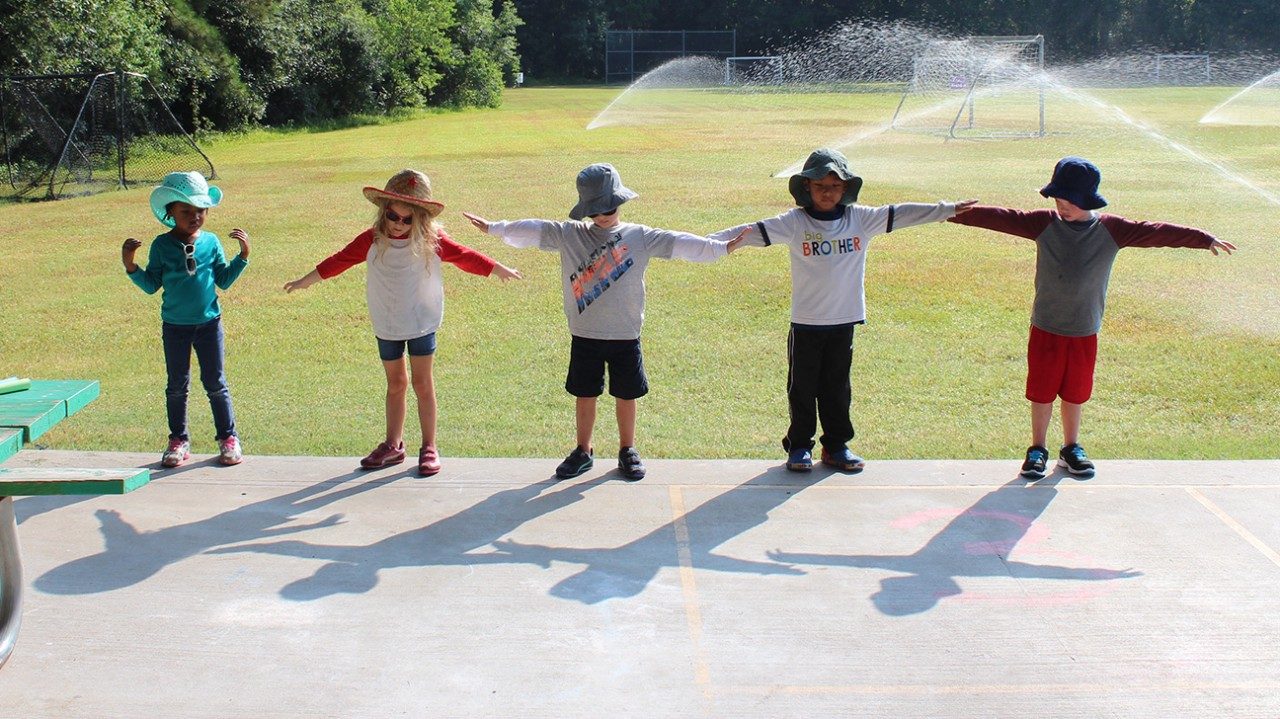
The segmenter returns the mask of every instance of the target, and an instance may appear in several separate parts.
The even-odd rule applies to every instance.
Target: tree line
[[[0,75],[18,75],[99,72],[120,69],[147,74],[185,124],[196,129],[226,129],[261,123],[276,124],[307,122],[402,107],[497,106],[503,88],[519,69],[515,32],[521,21],[509,0],[8,0],[0,4]]]
[[[534,82],[601,78],[604,67],[604,38],[605,30],[736,30],[738,55],[766,55],[782,48],[796,48],[830,28],[850,20],[902,21],[955,35],[1044,35],[1048,62],[1076,61],[1140,50],[1229,54],[1274,53],[1280,48],[1280,3],[1275,0],[986,0],[701,0],[690,2],[663,0],[514,0],[524,24],[517,33],[523,66]]]

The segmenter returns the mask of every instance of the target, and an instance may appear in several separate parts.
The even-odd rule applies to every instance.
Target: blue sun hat
[[[624,186],[616,169],[611,164],[599,163],[590,165],[578,173],[576,181],[579,201],[569,212],[570,219],[581,220],[587,216],[607,213],[631,199],[636,199],[639,195]]]
[[[850,205],[855,203],[863,182],[862,178],[855,175],[849,165],[847,158],[837,150],[826,148],[819,148],[810,154],[800,172],[791,176],[788,189],[799,207],[811,207],[813,202],[805,180],[820,180],[833,172],[842,180],[846,182],[846,190],[840,201],[842,205]]]
[[[1063,199],[1084,210],[1095,210],[1106,206],[1107,202],[1097,191],[1101,180],[1100,170],[1094,164],[1083,158],[1072,156],[1068,156],[1060,160],[1056,165],[1050,182],[1039,191],[1043,197]]]
[[[167,174],[162,180],[162,184],[154,188],[150,197],[150,203],[153,214],[164,225],[171,228],[175,226],[174,218],[168,216],[166,206],[174,202],[181,202],[200,208],[209,208],[217,206],[222,198],[222,191],[217,187],[209,185],[203,175],[198,172],[175,172]]]

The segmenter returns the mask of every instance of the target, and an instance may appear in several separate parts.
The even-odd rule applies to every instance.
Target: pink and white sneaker
[[[220,464],[229,466],[241,463],[243,458],[241,446],[236,436],[229,436],[220,442],[219,457]]]
[[[161,463],[163,467],[169,468],[178,467],[188,460],[190,456],[190,444],[188,440],[178,439],[170,439],[168,446],[162,455]]]

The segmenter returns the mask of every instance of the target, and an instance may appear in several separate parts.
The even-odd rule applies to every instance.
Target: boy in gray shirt
[[[1065,157],[1057,163],[1050,183],[1040,190],[1041,195],[1055,200],[1056,210],[1027,211],[981,206],[959,209],[951,222],[985,228],[1034,240],[1038,248],[1028,354],[1026,397],[1031,403],[1032,444],[1028,449],[1020,474],[1031,481],[1044,477],[1048,458],[1047,435],[1055,399],[1060,399],[1063,442],[1057,464],[1077,476],[1093,477],[1095,469],[1078,440],[1083,405],[1092,393],[1098,334],[1101,327],[1109,278],[1117,252],[1123,247],[1191,247],[1231,253],[1236,247],[1195,228],[1156,222],[1135,222],[1113,215],[1094,212],[1108,204],[1098,192],[1100,172],[1094,164],[1080,157]]]
[[[607,164],[592,164],[577,175],[578,203],[570,210],[570,222],[532,219],[492,222],[468,213],[462,213],[476,228],[521,249],[531,247],[560,253],[564,310],[572,338],[570,362],[565,389],[576,398],[576,447],[555,471],[558,478],[572,478],[585,472],[593,466],[592,436],[598,396],[603,393],[606,365],[609,373],[609,391],[615,398],[620,447],[618,469],[627,480],[640,480],[646,472],[635,446],[636,400],[648,392],[640,344],[645,298],[644,274],[651,258],[682,259],[709,263],[739,247],[743,236],[722,243],[687,233],[656,229],[620,221],[620,205],[639,196],[624,186],[615,168]]]

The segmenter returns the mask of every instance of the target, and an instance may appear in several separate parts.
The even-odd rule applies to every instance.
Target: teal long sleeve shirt
[[[228,263],[218,236],[202,230],[194,242],[196,266],[195,275],[188,275],[183,242],[170,233],[159,234],[153,241],[150,247],[147,265],[127,274],[133,283],[149,295],[162,289],[161,317],[164,322],[183,325],[202,324],[220,316],[221,312],[215,287],[226,290],[233,284],[249,262],[237,255]]]

